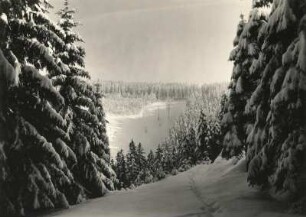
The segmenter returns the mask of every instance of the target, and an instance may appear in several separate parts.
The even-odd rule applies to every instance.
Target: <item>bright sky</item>
[[[232,47],[232,42],[235,36],[240,13],[248,14],[251,4],[251,0],[70,0],[71,5],[78,10],[77,19],[83,24],[78,30],[85,40],[84,46],[87,52],[86,61],[86,67],[90,72],[93,79],[135,81],[164,82],[175,82],[208,83],[224,81],[229,81],[233,64],[227,61]],[[62,5],[63,0],[50,0],[57,10]]]

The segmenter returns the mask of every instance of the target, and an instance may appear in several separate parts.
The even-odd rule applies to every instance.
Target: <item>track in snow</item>
[[[245,164],[242,160],[235,165],[230,161],[219,159],[212,165],[199,165],[187,171],[152,184],[144,185],[132,190],[113,192],[106,196],[98,199],[88,201],[80,205],[75,206],[70,209],[49,214],[49,216],[68,217],[170,217],[294,217],[295,215],[285,213],[286,209],[286,205],[272,200],[255,189],[249,188],[246,181]]]

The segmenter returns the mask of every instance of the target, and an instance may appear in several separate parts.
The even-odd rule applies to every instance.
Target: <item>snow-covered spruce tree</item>
[[[154,169],[155,171],[154,176],[154,180],[160,180],[164,178],[165,178],[165,173],[163,169],[164,161],[164,156],[163,151],[160,145],[158,145],[158,147],[155,152]]]
[[[200,161],[209,161],[208,151],[209,147],[208,148],[207,143],[209,139],[207,134],[208,132],[208,127],[207,120],[206,116],[202,110],[201,112],[198,125],[196,134],[197,136],[197,148],[196,146],[197,160]]]
[[[136,183],[138,186],[143,184],[147,184],[153,182],[154,180],[153,176],[150,171],[148,167],[144,167],[138,174],[136,181]]]
[[[127,162],[127,175],[129,183],[129,185],[130,185],[134,184],[136,179],[139,172],[139,168],[137,162],[137,149],[135,144],[133,140],[132,140],[129,145],[129,151],[126,156]]]
[[[193,126],[188,129],[188,132],[184,139],[183,145],[184,151],[183,149],[183,154],[182,158],[188,162],[189,166],[193,166],[196,165],[197,161],[196,144],[197,146],[196,137],[196,132]]]
[[[15,209],[9,205],[13,203],[12,202],[7,191],[4,190],[8,182],[9,174],[9,167],[7,163],[7,157],[4,148],[8,146],[15,138],[14,133],[16,129],[16,125],[10,125],[10,118],[5,114],[8,112],[9,108],[7,97],[10,89],[17,84],[16,82],[18,75],[14,69],[4,56],[0,48],[0,169],[0,213],[3,213],[3,215],[15,215]]]
[[[222,150],[222,139],[220,123],[218,119],[213,118],[208,120],[208,137],[209,139],[207,145],[209,148],[208,155],[210,162],[214,162],[215,160],[221,152]]]
[[[198,123],[196,135],[197,135],[197,148],[196,146],[197,161],[202,162],[202,161],[207,162],[214,162],[214,161],[220,153],[222,149],[221,139],[220,124],[218,119],[210,117],[209,119],[208,119],[203,111],[202,110],[199,119],[199,123]]]
[[[291,193],[290,195],[305,196],[305,174],[306,119],[305,108],[306,98],[306,0],[274,0],[270,14],[262,32],[264,39],[261,55],[264,60],[256,62],[256,67],[262,71],[262,74],[259,85],[253,94],[246,108],[247,111],[256,111],[256,118],[255,123],[250,132],[248,138],[249,147],[247,157],[249,165],[248,171],[248,179],[251,184],[274,189],[279,193]]]
[[[139,173],[138,171],[137,177],[135,181],[135,185],[137,185],[137,186],[142,184],[145,183],[146,176],[148,175],[147,172],[147,164],[144,150],[141,143],[139,143],[136,149],[136,162],[137,166]]]
[[[144,150],[141,143],[139,143],[136,150],[136,161],[137,165],[139,168],[139,170],[141,170],[146,167],[146,159]]]
[[[155,161],[155,156],[153,151],[151,149],[149,153],[147,156],[147,168],[149,169],[150,173],[153,177],[154,180],[156,170],[155,169],[154,165]]]
[[[163,167],[164,172],[168,174],[172,172],[175,167],[175,164],[174,159],[175,161],[175,156],[173,155],[174,151],[173,153],[174,146],[173,148],[170,144],[169,145],[166,141],[162,146],[164,158]]]
[[[115,171],[117,175],[117,177],[119,181],[119,186],[117,187],[118,189],[125,188],[129,187],[129,184],[127,176],[127,166],[125,156],[122,149],[117,153],[116,158],[115,167]]]
[[[139,171],[137,178],[135,182],[136,185],[140,185],[148,183],[153,182],[153,177],[149,166],[146,158],[144,150],[140,142],[137,147],[137,156],[136,161],[138,165]]]
[[[222,132],[224,136],[223,145],[224,146],[222,154],[223,157],[228,158],[235,156],[240,156],[246,148],[247,129],[249,128],[249,124],[254,118],[254,114],[249,113],[247,116],[244,112],[246,103],[258,84],[260,75],[260,73],[254,65],[257,61],[261,61],[262,56],[259,56],[262,40],[260,37],[262,27],[265,23],[266,17],[256,8],[254,8],[251,13],[247,21],[241,15],[241,20],[238,26],[237,34],[234,43],[235,48],[233,50],[230,55],[230,60],[234,62],[234,66],[230,85],[229,86],[229,98],[227,104],[226,112],[223,117],[222,124]]]
[[[1,31],[1,38],[0,45],[5,57],[19,74],[19,85],[8,92],[8,111],[4,114],[14,128],[14,138],[3,147],[8,170],[7,177],[1,190],[10,198],[9,203],[5,204],[5,209],[0,211],[0,215],[23,215],[35,210],[59,207],[68,207],[70,201],[77,200],[80,196],[82,191],[76,182],[69,168],[77,162],[75,156],[67,144],[69,137],[64,130],[66,123],[59,112],[65,103],[63,98],[46,75],[59,74],[63,73],[63,65],[53,56],[53,51],[64,47],[64,42],[59,37],[62,33],[61,29],[46,17],[47,10],[50,6],[47,1],[40,0],[30,1],[8,1],[0,1]]]
[[[66,131],[71,139],[69,145],[76,155],[77,163],[73,169],[73,173],[78,181],[85,187],[87,195],[90,197],[102,196],[106,191],[114,189],[115,174],[110,165],[110,152],[106,132],[104,111],[100,101],[101,97],[101,93],[96,92],[95,88],[84,79],[89,78],[89,74],[84,68],[84,59],[85,53],[84,49],[76,44],[83,42],[82,38],[72,30],[79,25],[74,20],[75,9],[70,9],[68,0],[65,0],[63,9],[58,12],[60,19],[58,24],[63,30],[62,40],[64,41],[65,45],[63,49],[55,54],[67,67],[64,73],[57,75],[51,76],[54,84],[60,88],[60,92],[64,98],[65,102],[65,107],[60,111],[67,122]]]

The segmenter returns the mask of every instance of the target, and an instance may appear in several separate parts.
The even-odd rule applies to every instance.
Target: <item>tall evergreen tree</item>
[[[141,143],[139,143],[137,147],[136,154],[136,159],[137,165],[139,169],[140,170],[144,169],[146,166],[146,159],[144,150]]]
[[[237,136],[237,141],[232,143],[233,149],[227,144],[224,152],[226,157],[239,154],[237,147],[247,146],[248,180],[251,185],[255,185],[273,190],[269,192],[301,197],[305,195],[305,185],[306,175],[305,171],[306,121],[305,105],[306,99],[306,31],[306,0],[260,0],[254,1],[252,15],[244,25],[237,41],[238,49],[232,53],[235,61],[235,66],[232,77],[236,79],[237,71],[240,77],[242,72],[249,76],[249,82],[255,85],[247,85],[253,89],[238,88],[243,96],[250,98],[241,104],[237,101],[233,101],[233,93],[230,94],[229,103],[225,117],[226,126],[237,123],[245,125],[241,130],[243,137]],[[257,47],[255,55],[240,55],[243,50],[250,47],[250,39],[254,39]],[[271,11],[269,16],[255,16],[261,8],[272,3]],[[246,63],[250,62],[244,70],[235,70],[237,63],[237,57],[240,62]],[[238,114],[244,107],[243,120],[237,122],[238,117],[231,114]],[[234,80],[231,87],[233,92],[238,93],[232,87],[237,85],[240,78]],[[225,140],[229,141],[231,137],[226,134]],[[249,33],[243,37],[243,32]],[[237,107],[241,105],[241,110]],[[254,29],[254,20],[256,24]]]
[[[165,173],[171,173],[175,166],[174,164],[175,156],[173,155],[174,153],[172,149],[173,149],[170,144],[166,143],[164,143],[162,147],[163,149],[164,160],[163,165],[163,169]]]
[[[244,150],[246,150],[247,129],[251,127],[249,122],[254,120],[255,113],[247,113],[250,115],[245,115],[245,107],[251,95],[259,83],[260,72],[256,66],[256,62],[263,62],[263,56],[260,56],[260,51],[263,40],[261,33],[263,27],[266,22],[266,18],[264,14],[260,12],[257,8],[254,8],[250,14],[250,15],[247,21],[241,15],[241,20],[238,26],[236,38],[234,40],[234,45],[235,47],[231,53],[230,60],[234,62],[234,67],[231,80],[229,87],[229,98],[227,104],[226,112],[224,115],[222,123],[222,128],[224,137],[223,144],[224,148],[222,153],[223,157],[229,158],[235,156],[241,155]]]
[[[202,161],[208,161],[209,159],[209,152],[207,144],[209,139],[208,136],[208,125],[206,116],[202,110],[200,116],[200,117],[197,129],[197,145],[196,150],[197,156],[197,160]]]
[[[155,156],[153,151],[151,149],[149,153],[147,156],[147,167],[154,178],[155,176],[155,171],[156,173],[154,164],[155,162]]]
[[[112,180],[116,176],[109,166],[109,151],[105,128],[105,123],[103,109],[100,103],[100,95],[95,93],[92,87],[84,81],[79,82],[78,77],[89,77],[83,68],[84,50],[72,44],[80,40],[78,35],[68,30],[76,25],[64,23],[58,25],[51,21],[46,14],[51,5],[46,0],[24,1],[18,1],[9,0],[0,2],[0,47],[3,51],[3,59],[7,59],[11,67],[7,67],[6,71],[12,68],[16,75],[14,79],[19,79],[18,86],[9,89],[5,99],[6,107],[2,114],[10,134],[8,139],[0,149],[1,163],[5,164],[6,171],[0,184],[0,192],[7,197],[0,207],[0,216],[28,214],[35,210],[59,207],[65,207],[82,201],[84,197],[101,195],[108,189],[112,189]],[[91,135],[91,140],[86,141],[82,136],[85,132]],[[70,12],[67,5],[65,19],[69,20]],[[77,121],[75,117],[76,113],[80,117]],[[83,127],[86,123],[90,128]],[[96,183],[91,182],[86,186],[88,180]]]
[[[154,167],[155,171],[154,178],[158,180],[163,179],[165,177],[165,173],[163,168],[164,160],[164,156],[163,151],[160,145],[158,145],[158,149],[157,147],[155,154]]]
[[[268,20],[264,27],[264,42],[262,48],[263,63],[257,62],[256,66],[262,73],[260,81],[248,104],[248,110],[252,110],[256,111],[256,117],[254,125],[251,129],[248,137],[249,149],[247,157],[249,165],[249,174],[248,179],[251,184],[271,188],[280,192],[292,193],[294,195],[305,194],[302,189],[305,189],[305,133],[306,113],[305,115],[306,66],[305,62],[306,56],[305,36],[306,22],[306,1],[285,0],[283,1],[274,0]]]
[[[137,162],[137,149],[135,144],[133,140],[132,140],[129,145],[129,151],[127,154],[127,176],[130,183],[131,184],[135,183],[135,181],[139,172],[139,170]]]
[[[188,130],[188,131],[184,138],[183,143],[183,147],[182,160],[185,161],[184,164],[188,163],[187,164],[188,166],[192,166],[196,165],[197,161],[197,153],[196,148],[197,144],[196,139],[196,132],[194,128],[192,127],[191,126]]]
[[[210,119],[207,118],[203,111],[201,111],[201,113],[197,129],[197,146],[196,150],[197,156],[197,160],[199,161],[214,162],[214,161],[220,153],[222,149],[220,127],[219,120],[210,118]]]
[[[153,182],[153,177],[150,166],[148,164],[145,154],[144,150],[141,143],[139,143],[137,147],[137,158],[138,170],[139,170],[136,181],[135,180],[136,185],[139,185],[148,183]]]
[[[3,151],[6,158],[8,173],[2,190],[11,200],[1,208],[1,215],[24,215],[34,210],[58,207],[68,207],[70,201],[82,199],[82,188],[76,183],[69,167],[77,162],[75,156],[67,144],[69,139],[64,130],[66,123],[60,113],[65,103],[64,99],[52,84],[48,76],[63,73],[65,66],[58,61],[54,54],[54,50],[63,48],[64,44],[63,40],[59,37],[64,32],[45,15],[50,6],[47,1],[40,0],[27,2],[23,1],[8,1],[0,1],[1,27],[1,36],[0,47],[3,51],[5,57],[15,69],[19,76],[19,85],[8,92],[8,109],[5,115],[10,124],[15,130],[13,130],[12,140],[3,147]]]
[[[84,62],[85,52],[83,48],[75,44],[82,43],[82,39],[78,34],[73,32],[73,29],[79,25],[74,20],[75,10],[70,8],[67,0],[65,0],[63,9],[58,12],[60,19],[58,24],[63,30],[63,41],[66,43],[64,49],[57,53],[57,57],[67,66],[65,73],[58,75],[52,77],[54,85],[59,86],[60,91],[66,102],[65,106],[61,111],[67,122],[66,130],[71,139],[70,146],[76,154],[78,162],[73,171],[77,179],[86,189],[90,197],[102,196],[106,191],[114,189],[115,174],[110,165],[110,154],[107,135],[106,137],[105,115],[100,101],[101,97],[101,93],[96,92],[95,88],[87,83],[83,78],[89,78],[89,74],[84,68]]]
[[[117,175],[118,181],[119,179],[119,185],[120,183],[119,189],[129,187],[130,183],[128,182],[127,171],[127,166],[125,156],[122,149],[117,153],[116,157],[115,170],[115,171]]]
[[[215,119],[211,119],[209,120],[208,121],[208,138],[209,138],[207,146],[208,146],[208,156],[211,163],[212,161],[212,164],[219,155],[222,150],[222,137],[220,124],[219,120]]]

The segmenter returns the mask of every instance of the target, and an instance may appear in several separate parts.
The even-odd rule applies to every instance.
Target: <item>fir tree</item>
[[[263,35],[264,41],[261,54],[263,61],[256,62],[256,67],[261,71],[262,75],[258,86],[252,96],[247,106],[247,112],[252,111],[256,111],[256,117],[254,125],[251,129],[248,138],[249,147],[247,157],[249,165],[248,172],[248,179],[251,185],[258,185],[262,187],[268,187],[282,193],[289,193],[300,196],[306,192],[301,191],[305,188],[305,162],[304,158],[305,154],[305,104],[306,100],[305,95],[305,74],[306,70],[305,63],[305,16],[306,12],[305,1],[301,1],[285,0],[286,1],[273,1],[272,9],[267,22],[264,27]]]
[[[196,148],[197,156],[197,160],[199,161],[214,162],[214,161],[220,153],[222,149],[221,138],[220,126],[219,121],[218,119],[207,118],[203,111],[201,111],[201,113],[197,129],[197,150]],[[217,114],[220,115],[220,113]]]
[[[213,163],[218,156],[222,150],[222,137],[220,124],[219,120],[215,119],[210,119],[208,122],[208,138],[209,138],[207,146],[208,146],[208,155],[210,162],[212,162]]]
[[[196,137],[196,133],[193,127],[190,127],[187,132],[183,139],[181,154],[181,163],[183,167],[187,166],[188,169],[188,167],[196,165],[197,161],[197,157],[196,144],[197,146]]]
[[[164,172],[168,174],[172,172],[175,166],[174,164],[175,156],[173,155],[174,153],[172,149],[174,149],[169,145],[171,144],[166,143],[164,144],[163,144],[162,148],[164,157],[163,168]]]
[[[12,133],[0,150],[1,156],[5,156],[4,162],[6,170],[5,179],[1,180],[0,191],[10,199],[1,204],[1,215],[23,215],[39,209],[67,207],[83,200],[88,195],[88,189],[82,181],[84,176],[86,181],[97,177],[99,187],[106,182],[112,189],[112,180],[115,176],[113,171],[109,167],[109,152],[105,128],[105,123],[103,110],[99,100],[100,96],[93,91],[92,87],[84,82],[78,82],[75,76],[88,77],[82,68],[84,53],[83,49],[74,46],[72,42],[79,41],[77,35],[68,31],[70,27],[58,26],[46,16],[47,10],[52,6],[45,0],[27,2],[26,1],[0,1],[0,47],[3,51],[4,57],[12,67],[7,67],[7,71],[13,67],[15,84],[19,77],[18,85],[9,89],[5,100],[6,108],[2,115],[6,121],[5,123]],[[81,128],[84,122],[90,125],[95,133],[88,146],[82,136],[78,136],[78,129],[71,133],[71,128],[74,123]],[[72,110],[73,106],[78,107],[79,122],[75,121]],[[66,89],[69,94],[65,94],[64,88],[68,83],[74,88]],[[91,99],[91,103],[82,98],[80,92]],[[80,168],[84,161],[89,162],[86,169]],[[93,185],[95,195],[101,194]],[[90,112],[82,111],[89,107]],[[87,191],[85,195],[84,185]],[[101,188],[100,192],[106,190]]]
[[[69,139],[64,130],[66,122],[59,113],[65,102],[63,98],[53,85],[48,76],[54,74],[62,74],[65,68],[55,57],[54,50],[63,48],[64,43],[59,36],[64,32],[46,16],[47,9],[51,6],[45,1],[33,1],[29,2],[19,1],[0,1],[0,8],[1,18],[5,17],[5,22],[1,22],[1,46],[5,57],[15,69],[19,76],[19,85],[9,91],[8,106],[10,112],[5,114],[15,128],[13,138],[3,149],[7,159],[8,175],[4,186],[11,186],[3,189],[10,198],[10,203],[0,214],[23,215],[35,210],[59,207],[68,207],[70,201],[82,199],[82,189],[75,181],[69,167],[76,162],[75,156],[67,144]]]
[[[138,169],[141,170],[145,168],[146,166],[146,159],[144,150],[141,143],[139,143],[137,147],[136,154],[137,152],[136,156],[136,160]]]
[[[110,164],[110,156],[105,127],[105,119],[102,105],[100,101],[101,93],[96,92],[94,88],[85,81],[84,78],[89,78],[89,74],[84,68],[84,62],[85,52],[83,48],[75,44],[84,42],[79,35],[73,32],[73,28],[77,27],[78,23],[74,21],[75,9],[70,9],[68,0],[65,0],[63,9],[58,12],[60,17],[59,26],[63,29],[64,37],[62,38],[65,43],[64,49],[57,53],[57,57],[68,66],[65,73],[58,75],[52,77],[54,85],[60,87],[60,92],[65,99],[66,105],[61,111],[67,123],[66,130],[71,139],[70,146],[76,154],[78,162],[73,171],[78,181],[85,187],[89,197],[94,197],[101,196],[109,190],[114,189],[115,176]]]
[[[155,174],[156,172],[154,164],[155,164],[155,156],[153,151],[151,149],[149,153],[147,156],[147,167],[154,178],[155,176]]]
[[[137,162],[137,151],[136,146],[133,140],[132,140],[129,145],[129,151],[127,154],[127,176],[130,183],[131,184],[135,184],[135,181],[139,172],[139,168]]]
[[[128,180],[127,173],[127,169],[126,160],[122,149],[117,153],[116,158],[115,169],[117,176],[117,177],[119,181],[119,189],[128,187],[130,184]]]
[[[144,183],[148,183],[150,178],[150,173],[147,167],[147,164],[144,150],[141,143],[139,143],[137,147],[136,154],[136,162],[137,166],[139,173],[138,171],[137,177],[135,181],[135,185],[139,186],[140,185]]]
[[[208,161],[209,159],[209,150],[208,143],[207,145],[209,139],[207,133],[208,135],[208,125],[206,116],[202,110],[201,113],[198,126],[197,129],[197,146],[196,150],[197,154],[197,160],[202,161]]]
[[[158,145],[158,149],[157,147],[155,154],[154,167],[155,170],[154,177],[157,181],[158,180],[165,178],[165,173],[163,168],[164,160],[164,156],[163,151],[160,145]]]
[[[247,21],[242,16],[238,28],[236,37],[234,41],[234,45],[235,47],[230,56],[230,60],[234,62],[234,67],[231,80],[229,87],[229,98],[227,104],[226,112],[223,117],[222,124],[222,128],[224,137],[223,142],[224,149],[222,155],[227,158],[241,155],[247,148],[246,144],[247,134],[247,129],[253,126],[248,126],[254,119],[255,114],[251,113],[245,114],[245,107],[251,95],[259,83],[260,71],[256,67],[256,63],[262,61],[263,56],[260,56],[260,51],[263,41],[260,34],[265,23],[266,17],[258,9],[254,8],[251,13]]]

